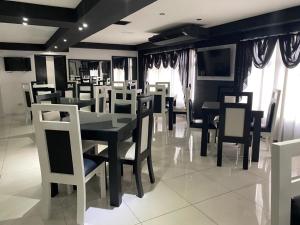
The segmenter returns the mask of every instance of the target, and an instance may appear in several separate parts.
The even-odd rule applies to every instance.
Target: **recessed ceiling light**
[[[29,24],[26,22],[21,23],[25,26],[27,26]]]
[[[67,42],[67,39],[63,39],[64,42]]]
[[[83,27],[86,28],[88,27],[88,24],[87,23],[83,23]]]
[[[166,15],[166,14],[162,12],[163,13],[159,13],[159,15],[163,16]]]
[[[199,21],[203,20],[200,18],[195,19],[198,21]]]
[[[28,18],[24,17],[23,16],[23,21],[27,22],[28,20]]]
[[[80,26],[79,28],[78,26],[78,30],[81,31],[84,29]]]
[[[53,47],[56,49],[59,47],[55,46]]]

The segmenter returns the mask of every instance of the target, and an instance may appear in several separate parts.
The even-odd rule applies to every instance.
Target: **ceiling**
[[[12,1],[18,2],[29,3],[43,5],[53,6],[69,8],[76,8],[78,4],[79,4],[81,0],[14,0]],[[6,1],[10,1],[12,0],[8,0]]]
[[[158,1],[150,5],[123,19],[132,23],[124,26],[116,25],[112,25],[103,30],[102,30],[83,40],[83,42],[111,43],[116,44],[125,44],[134,45],[147,42],[149,37],[160,30],[179,25],[189,23],[201,24],[206,27],[210,27],[262,14],[299,5],[300,1],[298,0],[214,0],[158,0]],[[164,16],[158,15],[162,12],[166,14]],[[201,21],[197,21],[196,18],[201,18]]]
[[[1,23],[0,24],[0,42],[21,43],[26,43],[43,44],[52,36],[57,29],[57,28],[53,27],[35,26],[29,25],[25,26],[21,24]]]

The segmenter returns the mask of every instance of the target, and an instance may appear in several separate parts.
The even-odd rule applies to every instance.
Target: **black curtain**
[[[262,69],[265,67],[265,66],[269,61],[272,55],[277,41],[277,37],[268,37],[266,38],[253,40],[253,62],[255,66],[256,67]]]
[[[170,62],[170,55],[167,53],[162,53],[161,56],[162,63],[164,68],[167,68],[169,66]]]
[[[300,60],[300,35],[299,33],[297,34],[293,34],[281,36],[279,38],[280,49],[283,62],[287,68],[291,68],[290,69],[295,67],[299,64]]]
[[[160,68],[162,60],[161,59],[161,55],[160,54],[156,54],[155,56],[154,54],[154,65],[158,70]]]
[[[240,91],[242,91],[247,85],[247,80],[248,76],[251,72],[252,60],[252,55],[253,43],[250,41],[242,41],[244,42],[239,42],[236,47],[236,51],[235,70],[235,87]]]
[[[113,58],[113,69],[124,69],[125,67],[126,62],[127,58]]]

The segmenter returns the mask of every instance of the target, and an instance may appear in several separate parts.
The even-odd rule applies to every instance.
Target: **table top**
[[[208,102],[204,102],[202,106],[202,110],[205,112],[219,112],[220,108],[220,102],[214,101],[206,101]],[[252,110],[253,116],[259,117],[263,117],[264,112],[261,110]]]
[[[83,139],[96,140],[101,140],[105,141],[115,137],[114,135],[118,135],[120,141],[121,140],[129,136],[130,138],[132,130],[136,128],[136,122],[137,118],[136,115],[126,114],[113,114],[103,113],[87,112],[79,111],[79,115],[82,137]]]
[[[70,98],[60,97],[60,104],[73,105],[78,105],[79,109],[80,108],[88,106],[95,105],[95,99],[91,99],[87,100],[76,98]]]

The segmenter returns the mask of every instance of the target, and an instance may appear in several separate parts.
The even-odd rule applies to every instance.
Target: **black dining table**
[[[95,106],[95,100],[94,98],[90,99],[86,99],[72,98],[60,97],[58,103],[60,104],[73,105],[77,105],[79,109],[82,108],[90,106]],[[93,109],[92,110],[93,112]]]
[[[212,118],[215,116],[219,115],[220,111],[220,102],[204,102],[202,106],[203,125],[202,130],[201,148],[200,155],[203,156],[207,156],[208,131],[208,128],[211,117]],[[261,129],[261,120],[263,117],[263,111],[257,110],[252,110],[253,128],[253,132],[252,153],[252,162],[258,162],[259,160],[260,143]]]
[[[80,126],[81,132],[81,136],[82,140],[90,140],[105,141],[108,143],[109,171],[109,182],[110,204],[113,206],[119,206],[122,202],[121,172],[120,156],[118,151],[120,142],[125,140],[131,137],[133,130],[137,127],[137,122],[136,115],[124,114],[108,114],[89,112],[85,112],[79,111]]]

